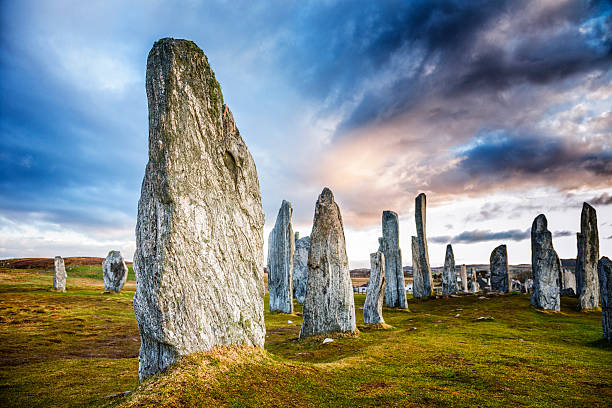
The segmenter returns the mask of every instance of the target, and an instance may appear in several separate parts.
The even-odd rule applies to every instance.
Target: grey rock
[[[575,273],[567,268],[562,268],[561,273],[560,282],[562,294],[569,294],[571,290],[573,296],[576,292],[576,280]]]
[[[379,237],[378,239],[379,245],[378,251],[383,252],[384,252],[384,239],[383,237]]]
[[[460,275],[462,286],[462,291],[464,292],[468,292],[468,285],[467,268],[465,264],[462,264],[460,270]]]
[[[599,287],[597,269],[597,265],[599,258],[599,243],[596,210],[586,202],[583,205],[581,216],[581,231],[578,237],[578,255],[576,263],[576,274],[577,292],[579,296],[579,306],[581,310],[596,309],[599,305]]]
[[[385,261],[385,279],[386,283],[385,294],[385,303],[387,307],[407,308],[401,255],[401,251],[399,247],[399,230],[398,215],[392,211],[383,211],[382,218],[382,227],[383,237],[382,244]]]
[[[291,204],[287,201],[283,200],[277,216],[275,225],[269,235],[268,246],[268,263],[267,267],[268,277],[269,307],[270,312],[277,311],[285,313],[293,313],[293,267],[295,247],[294,236],[291,222],[292,212]]]
[[[364,306],[364,324],[375,324],[384,323],[382,312],[383,300],[385,293],[385,288],[386,284],[385,279],[385,257],[383,253],[379,251],[378,252],[370,254],[370,264],[371,262],[370,276],[367,288]]]
[[[217,346],[246,345],[263,346],[265,337],[264,311],[263,240],[264,215],[255,163],[236,126],[230,110],[223,102],[221,90],[205,55],[193,42],[166,38],[155,43],[148,56],[146,82],[149,111],[149,158],[144,177],[138,209],[134,263],[138,286],[134,297],[134,310],[141,338],[139,361],[139,380],[164,370],[182,356]]]
[[[415,198],[415,219],[417,235],[417,247],[418,269],[415,270],[415,274],[420,273],[422,277],[422,290],[420,285],[417,291],[413,291],[414,298],[427,298],[433,295],[433,281],[430,268],[426,235],[426,195],[422,193]]]
[[[325,333],[340,332],[354,332],[356,328],[354,299],[347,256],[343,224],[340,210],[334,199],[333,194],[330,189],[324,188],[317,201],[315,209],[308,262],[308,273],[306,295],[303,306],[303,321],[299,336],[301,338]]]
[[[65,292],[66,290],[66,283],[67,275],[63,258],[57,255],[54,259],[54,271],[53,286],[54,290]]]
[[[559,258],[553,247],[552,238],[552,234],[547,228],[547,220],[544,214],[539,214],[532,223],[531,234],[532,266],[533,276],[533,292],[531,295],[531,304],[540,309],[560,311],[560,287],[559,278],[561,271],[561,266]]]
[[[612,261],[606,257],[602,257],[598,262],[598,277],[600,288],[600,294],[602,314],[602,321],[603,337],[609,341],[612,341]]]
[[[417,294],[422,297],[425,292],[422,270],[422,266],[420,264],[421,259],[419,255],[419,244],[418,237],[412,235],[411,240],[412,257],[413,273],[413,297],[417,298]]]
[[[483,277],[479,275],[477,275],[477,285],[479,289],[483,291],[489,289],[489,284],[487,280]]]
[[[510,288],[510,283],[508,273],[508,266],[507,249],[506,245],[500,245],[492,251],[490,258],[491,288],[494,291],[505,293],[509,292]]]
[[[471,268],[471,274],[472,280],[471,278],[472,287],[472,291],[473,293],[477,293],[480,289],[480,284],[479,286],[478,278],[476,272],[474,268]]]
[[[455,263],[453,250],[451,244],[447,244],[446,250],[445,261],[442,274],[442,293],[446,295],[451,294],[457,294],[457,277],[455,267]]]
[[[308,268],[308,258],[311,242],[310,237],[306,236],[297,240],[295,243],[295,249],[293,267],[293,284],[294,296],[299,303],[303,303],[306,295]]]
[[[107,291],[120,292],[126,281],[128,274],[128,268],[120,251],[110,251],[102,264],[103,277],[105,289]]]

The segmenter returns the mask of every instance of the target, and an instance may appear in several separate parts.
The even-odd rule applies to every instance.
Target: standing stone
[[[299,336],[301,338],[321,334],[335,332],[354,332],[356,328],[354,300],[348,262],[342,218],[337,204],[330,189],[324,188],[316,203],[308,262],[308,273],[306,295],[303,306],[303,321]]]
[[[476,271],[474,268],[471,268],[472,284],[472,291],[473,293],[477,293],[480,289],[480,287],[477,276]]]
[[[385,323],[382,314],[383,299],[385,292],[385,257],[383,253],[379,251],[378,252],[370,254],[370,260],[371,264],[370,275],[366,293],[366,299],[364,305],[364,324],[374,324]]]
[[[609,341],[612,341],[612,265],[612,261],[606,257],[602,257],[598,262],[598,277],[600,288],[600,294],[602,313],[602,321],[603,337]]]
[[[292,212],[291,204],[287,201],[283,200],[277,216],[275,225],[269,235],[268,246],[268,264],[267,269],[268,273],[269,311],[279,311],[285,313],[293,313],[293,260],[295,249],[294,235],[291,222]]]
[[[417,234],[417,247],[418,269],[415,270],[415,276],[417,272],[421,274],[423,284],[418,289],[413,291],[414,298],[427,298],[433,295],[433,281],[430,268],[426,235],[426,197],[424,193],[420,193],[415,200],[415,218]]]
[[[534,219],[531,230],[532,267],[533,273],[533,292],[531,296],[531,304],[540,309],[560,311],[560,290],[559,279],[561,268],[559,257],[553,247],[552,238],[552,234],[547,228],[547,219],[542,213]]]
[[[149,159],[144,176],[138,210],[134,264],[137,280],[134,309],[141,338],[139,361],[139,380],[164,370],[182,356],[216,346],[245,345],[263,346],[265,335],[264,313],[263,238],[264,215],[255,163],[236,126],[229,108],[224,105],[220,87],[204,53],[191,41],[166,38],[155,43],[148,56],[146,82],[149,111]]]
[[[311,242],[310,237],[306,236],[295,241],[295,249],[293,267],[293,284],[294,296],[299,303],[303,303],[306,295],[308,264],[308,258]],[[296,239],[298,236],[296,232],[296,234]]]
[[[494,291],[505,293],[509,292],[510,288],[510,283],[508,273],[508,266],[507,249],[506,245],[500,245],[492,251],[490,258],[491,288]]]
[[[53,286],[54,290],[65,292],[66,290],[66,283],[67,275],[63,258],[57,255],[54,259],[54,271]]]
[[[576,279],[575,275],[572,271],[567,268],[562,268],[561,273],[560,281],[561,285],[561,295],[567,295],[574,296],[576,293]]]
[[[462,285],[462,291],[464,292],[468,292],[468,284],[467,273],[467,269],[465,264],[463,264],[460,269],[460,274]]]
[[[599,243],[596,210],[586,202],[583,205],[581,216],[581,231],[578,237],[578,255],[576,263],[576,276],[577,290],[579,297],[579,306],[581,310],[596,309],[599,305],[599,287],[597,269],[597,265],[599,258]]]
[[[399,247],[399,230],[398,215],[392,211],[383,211],[382,218],[382,224],[383,238],[382,243],[385,262],[385,279],[386,283],[385,294],[385,303],[387,307],[407,308],[401,256],[401,251]]]
[[[447,295],[450,294],[457,294],[457,277],[455,268],[455,264],[454,255],[451,244],[448,244],[446,248],[445,262],[444,264],[442,276],[442,293]]]
[[[110,251],[102,264],[103,276],[105,291],[111,291],[119,293],[124,285],[128,275],[128,268],[120,251]]]
[[[479,275],[477,275],[477,286],[478,286],[480,290],[484,291],[489,289],[489,285],[488,280],[483,277]]]
[[[420,264],[419,248],[418,237],[412,235],[411,240],[412,255],[413,273],[413,297],[416,298],[419,296],[423,297],[422,294],[425,293],[422,270],[422,266]]]

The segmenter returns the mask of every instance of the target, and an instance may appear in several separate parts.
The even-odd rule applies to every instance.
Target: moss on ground
[[[608,406],[612,398],[612,348],[601,340],[601,314],[576,312],[576,299],[562,297],[562,313],[548,313],[532,309],[527,296],[517,294],[481,299],[471,296],[423,301],[409,300],[411,312],[384,309],[387,326],[376,328],[361,326],[357,336],[336,335],[332,343],[322,345],[322,337],[297,342],[302,317],[299,303],[292,315],[266,312],[266,350],[245,347],[229,349],[221,348],[187,357],[164,375],[156,375],[138,387],[137,374],[139,338],[132,308],[132,299],[135,287],[132,274],[121,294],[103,294],[101,267],[75,267],[68,271],[67,293],[52,292],[52,271],[0,269],[0,406],[123,406],[134,407],[217,406],[240,407],[282,406],[308,407],[331,406],[536,406]],[[363,322],[364,295],[356,295],[357,322]],[[106,398],[112,394],[134,389],[131,395]],[[493,320],[476,321],[480,316],[493,316]]]

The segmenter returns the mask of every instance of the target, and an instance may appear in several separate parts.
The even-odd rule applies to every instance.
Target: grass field
[[[296,341],[301,322],[299,304],[294,315],[265,313],[267,332],[265,350],[249,348],[219,349],[190,356],[164,375],[158,375],[139,386],[137,379],[139,339],[131,301],[135,288],[132,269],[122,294],[104,294],[100,266],[75,265],[68,267],[67,293],[51,292],[52,272],[47,269],[0,269],[0,406],[127,406],[132,407],[217,406],[240,407],[282,406],[308,407],[331,406],[527,406],[612,407],[612,348],[601,340],[601,314],[575,312],[576,299],[563,297],[561,313],[546,313],[530,308],[528,296],[516,294],[481,299],[473,295],[410,302],[410,311],[384,310],[389,329],[374,329],[361,326],[357,336],[336,336],[334,342],[322,345],[323,337]],[[362,306],[366,295],[355,295],[358,325],[363,320]],[[128,396],[106,397],[126,390],[136,390]],[[480,316],[492,316],[495,320],[475,321]]]

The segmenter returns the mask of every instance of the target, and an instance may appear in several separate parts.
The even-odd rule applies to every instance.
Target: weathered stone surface
[[[599,287],[597,269],[597,265],[599,258],[599,243],[596,210],[586,202],[583,205],[581,216],[581,231],[578,237],[578,255],[576,263],[576,270],[577,290],[579,297],[579,306],[581,310],[596,309],[599,305]]]
[[[417,298],[417,294],[422,295],[425,291],[423,279],[422,268],[420,264],[421,260],[419,254],[419,244],[418,237],[412,235],[411,240],[412,257],[413,275],[413,297]]]
[[[561,272],[560,281],[561,291],[561,295],[566,295],[575,296],[576,292],[576,278],[574,272],[573,272],[567,268],[562,268]]]
[[[464,292],[468,292],[468,283],[467,272],[467,268],[465,264],[462,264],[460,268],[460,275],[462,288],[460,289]]]
[[[473,293],[477,293],[480,289],[480,286],[477,277],[476,270],[473,268],[471,268],[471,277],[472,291]]]
[[[268,263],[267,267],[268,275],[269,310],[289,313],[293,313],[293,270],[295,246],[294,235],[291,222],[292,212],[292,205],[287,201],[283,200],[277,216],[275,225],[269,235],[268,246]]]
[[[606,257],[602,257],[598,262],[598,277],[600,288],[600,294],[602,314],[602,321],[603,337],[609,341],[612,341],[612,261]]]
[[[420,272],[423,284],[419,286],[417,290],[413,291],[413,296],[416,298],[426,298],[432,296],[433,292],[433,281],[430,268],[426,235],[426,197],[424,193],[420,193],[415,200],[415,217],[417,236],[417,247],[418,269],[415,269],[415,274]]]
[[[384,323],[382,312],[383,298],[384,298],[386,282],[385,281],[385,257],[383,253],[379,251],[378,252],[370,254],[370,264],[371,262],[370,276],[366,293],[366,299],[364,305],[364,324],[375,324]]]
[[[54,271],[53,286],[54,290],[65,292],[66,290],[66,283],[67,275],[63,258],[57,255],[54,259]]]
[[[508,273],[508,266],[507,249],[506,245],[500,245],[492,251],[490,258],[491,285],[491,289],[498,292],[505,293],[509,292],[510,288],[510,283]]]
[[[477,275],[477,285],[479,288],[479,290],[484,291],[489,289],[490,288],[489,285],[488,280],[481,276],[482,275]]]
[[[149,110],[149,158],[144,177],[138,209],[134,263],[137,280],[134,309],[141,337],[139,364],[140,379],[164,370],[181,356],[220,345],[226,346],[243,344],[263,346],[265,335],[264,315],[263,246],[264,217],[256,168],[253,159],[236,126],[229,108],[224,105],[220,87],[204,53],[191,41],[165,38],[155,43],[148,56],[146,82]]]
[[[295,248],[293,268],[293,284],[294,296],[299,303],[303,303],[306,295],[308,264],[308,258],[311,242],[310,237],[307,236],[296,240],[295,244]],[[296,237],[297,239],[297,232]]]
[[[339,207],[334,200],[333,194],[330,189],[324,188],[316,203],[308,262],[308,273],[306,295],[303,306],[303,321],[299,338],[320,334],[335,332],[354,332],[356,328],[354,300],[348,262],[342,218]]]
[[[105,289],[107,291],[120,292],[124,285],[128,274],[128,268],[120,251],[110,251],[102,264],[103,277]]]
[[[387,307],[407,308],[407,306],[404,283],[404,277],[402,265],[401,251],[399,247],[399,230],[398,215],[392,211],[383,211],[382,218],[382,226],[383,236],[382,244],[385,262],[385,279],[386,283],[385,294],[385,303]]]
[[[539,214],[532,223],[531,234],[532,266],[534,286],[531,298],[531,304],[540,309],[560,311],[560,287],[559,278],[561,271],[561,266],[559,258],[553,247],[552,238],[552,234],[547,228],[547,220],[544,214]]]
[[[457,294],[457,277],[455,267],[455,263],[453,250],[451,244],[447,244],[446,250],[445,261],[442,274],[442,293],[447,295],[450,294]]]

